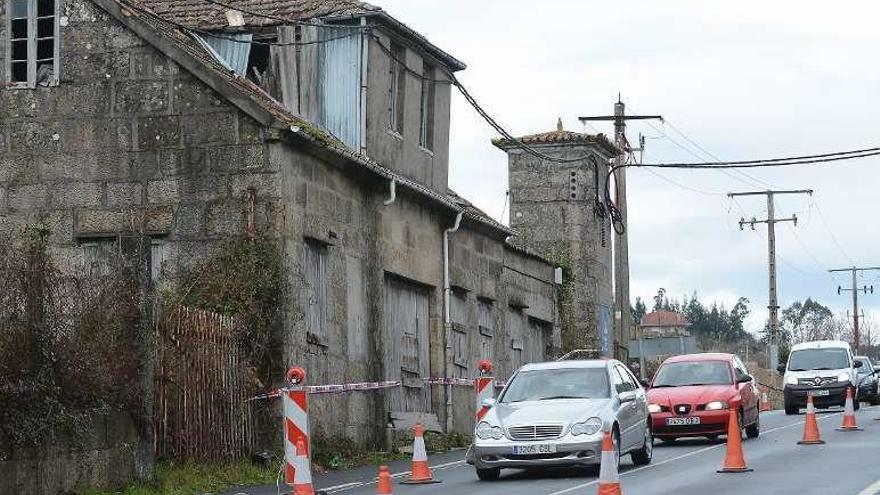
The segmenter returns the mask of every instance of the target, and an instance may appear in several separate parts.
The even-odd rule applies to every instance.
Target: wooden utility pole
[[[615,357],[625,362],[628,358],[628,352],[624,352],[631,337],[629,330],[632,326],[630,308],[628,249],[628,235],[625,228],[622,233],[618,233],[613,242],[614,288],[614,324],[613,353]],[[626,137],[626,120],[645,120],[649,119],[662,120],[662,115],[625,115],[625,105],[619,97],[614,106],[614,116],[602,116],[580,117],[580,122],[597,121],[613,121],[615,128],[615,146],[621,151],[615,158],[615,196],[614,203],[620,213],[620,219],[623,225],[627,227],[626,168],[621,166],[625,163],[627,154],[633,151]]]
[[[768,367],[773,370],[778,364],[778,310],[776,257],[775,224],[781,222],[792,222],[797,226],[797,216],[793,215],[788,218],[776,218],[774,196],[781,194],[807,194],[812,195],[812,190],[769,190],[734,193],[729,193],[728,197],[766,195],[768,215],[767,219],[759,220],[753,217],[750,221],[743,218],[738,222],[742,231],[745,225],[749,225],[755,231],[755,224],[766,223],[768,227],[768,261],[769,283],[769,301],[768,305],[770,330],[770,341],[768,361]]]
[[[858,306],[858,295],[860,291],[866,294],[870,293],[873,294],[873,285],[869,286],[866,285],[861,288],[857,287],[857,274],[860,272],[874,270],[880,270],[880,267],[854,267],[848,268],[832,269],[828,272],[851,272],[852,278],[852,286],[848,288],[839,286],[837,291],[839,296],[842,292],[848,291],[852,291],[853,309],[853,329],[854,353],[859,355],[860,343],[859,315]]]

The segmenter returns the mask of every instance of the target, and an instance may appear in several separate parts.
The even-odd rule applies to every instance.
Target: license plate
[[[696,425],[701,423],[700,417],[683,417],[681,418],[667,418],[665,423],[669,426]]]
[[[517,445],[513,446],[513,454],[516,455],[545,454],[557,453],[557,446],[554,444],[530,444],[528,445]]]
[[[811,392],[813,396],[829,396],[830,392],[829,390],[815,390]]]

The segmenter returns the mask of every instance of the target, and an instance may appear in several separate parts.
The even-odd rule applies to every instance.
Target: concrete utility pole
[[[812,190],[769,190],[765,191],[758,191],[735,193],[729,193],[728,197],[766,195],[768,216],[766,220],[758,220],[753,217],[750,221],[743,218],[738,222],[742,231],[745,225],[749,225],[755,231],[755,224],[766,223],[768,228],[769,301],[768,305],[770,329],[770,343],[768,361],[769,367],[773,370],[778,364],[778,312],[776,258],[775,223],[792,221],[797,226],[797,216],[793,215],[788,218],[776,218],[774,196],[781,194],[807,194],[812,195]]]
[[[848,291],[852,291],[853,307],[853,327],[854,353],[859,355],[860,341],[859,316],[858,307],[858,295],[861,290],[864,294],[873,293],[873,285],[860,288],[857,285],[857,274],[860,272],[874,270],[880,270],[880,267],[854,267],[848,268],[832,269],[828,272],[851,272],[852,278],[852,286],[849,288],[839,286],[837,291],[839,296],[842,292]]]
[[[632,326],[630,310],[629,273],[628,254],[628,235],[625,228],[623,233],[617,235],[613,243],[614,284],[614,356],[626,363],[628,356],[624,355],[623,349],[628,345],[629,338],[628,331]],[[649,119],[662,120],[662,115],[625,115],[625,105],[619,97],[614,106],[614,116],[602,116],[580,117],[580,122],[597,121],[613,121],[615,128],[615,145],[621,152],[615,159],[615,196],[614,202],[620,214],[622,224],[627,227],[626,169],[620,166],[625,163],[626,155],[634,150],[629,144],[625,133],[627,120],[645,120]]]

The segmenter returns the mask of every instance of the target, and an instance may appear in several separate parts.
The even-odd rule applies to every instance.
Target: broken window
[[[420,145],[427,150],[433,150],[434,114],[435,84],[435,68],[428,64],[423,64],[423,70],[421,92],[420,133]]]
[[[405,80],[405,60],[406,52],[405,48],[392,42],[391,47],[391,56],[389,76],[389,128],[393,131],[403,135]]]
[[[7,55],[7,79],[10,87],[20,87],[33,88],[37,85],[46,86],[58,84],[58,21],[56,13],[56,2],[52,0],[7,0],[8,19],[7,24],[8,40],[6,49]]]

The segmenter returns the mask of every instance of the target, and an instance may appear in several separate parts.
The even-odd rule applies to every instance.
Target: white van
[[[856,370],[862,363],[854,359],[849,343],[841,341],[815,341],[795,345],[790,352],[787,365],[779,365],[779,372],[784,373],[784,405],[786,414],[798,414],[800,409],[806,406],[808,392],[812,392],[814,405],[819,409],[837,405],[844,406],[847,388],[852,388],[854,396],[854,408],[859,409],[859,402],[857,397],[859,376]]]

